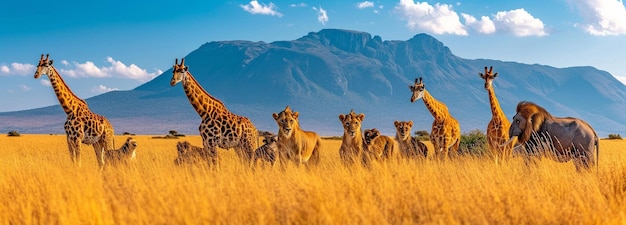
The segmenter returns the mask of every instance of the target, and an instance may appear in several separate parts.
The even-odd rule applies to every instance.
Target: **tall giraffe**
[[[489,95],[490,107],[491,105],[492,118],[487,127],[488,148],[495,154],[497,164],[499,158],[504,159],[510,158],[514,144],[516,143],[512,142],[505,144],[509,137],[508,128],[510,127],[510,123],[501,109],[492,84],[494,79],[497,77],[498,73],[493,73],[493,67],[484,67],[485,73],[479,73],[480,77],[486,81],[484,86]]]
[[[104,151],[114,150],[114,130],[112,126],[105,117],[92,112],[88,107],[86,102],[75,95],[66,84],[53,65],[53,60],[49,60],[49,53],[46,57],[42,54],[36,71],[33,78],[37,79],[43,75],[47,75],[61,106],[66,113],[67,117],[64,127],[66,133],[68,146],[71,158],[74,164],[81,166],[81,142],[88,145],[92,145],[94,149],[99,167],[102,169],[104,165]]]
[[[206,92],[195,79],[184,64],[184,57],[179,65],[177,58],[173,67],[173,76],[170,82],[171,87],[181,82],[185,93],[189,101],[203,121],[198,128],[203,141],[205,158],[209,159],[209,164],[219,167],[217,147],[225,149],[234,148],[240,159],[246,164],[250,164],[252,160],[254,151],[258,146],[258,130],[248,118],[231,113],[221,101]]]
[[[415,79],[414,85],[409,87],[413,94],[410,101],[414,102],[421,98],[422,98],[426,107],[434,117],[430,139],[434,146],[435,152],[435,157],[439,159],[447,159],[450,151],[454,154],[457,152],[460,144],[460,126],[458,121],[450,115],[449,111],[446,105],[432,97],[426,89],[421,77]]]

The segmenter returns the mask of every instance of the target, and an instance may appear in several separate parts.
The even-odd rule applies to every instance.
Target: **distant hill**
[[[455,56],[443,43],[426,34],[419,34],[406,41],[387,41],[364,32],[333,29],[325,29],[318,32],[312,32],[296,40],[275,42],[223,41],[206,43],[185,57],[189,70],[210,94],[222,100],[231,111],[250,118],[260,130],[278,131],[271,114],[284,109],[287,104],[300,113],[301,127],[327,135],[341,135],[342,129],[337,115],[352,110],[365,113],[363,128],[377,127],[384,134],[394,135],[393,120],[414,120],[414,130],[429,130],[433,119],[421,100],[415,103],[409,101],[411,94],[408,88],[416,77],[423,77],[426,88],[433,96],[446,104],[454,117],[458,119],[464,132],[476,129],[484,130],[491,117],[487,92],[478,74],[486,66],[492,66],[499,75],[495,82],[495,90],[504,111],[509,118],[513,116],[517,103],[522,100],[533,101],[543,106],[555,116],[571,116],[585,119],[604,137],[611,133],[625,133],[626,124],[626,87],[608,73],[591,67],[556,68],[543,65],[533,65],[485,59],[465,59]],[[172,87],[168,84],[173,73],[170,69],[154,79],[130,91],[113,91],[86,100],[92,110],[109,118],[118,133],[162,134],[175,129],[180,133],[197,134],[200,119],[186,98],[180,84]],[[37,109],[0,114],[0,131],[18,130],[23,133],[63,133],[64,113],[58,105]],[[175,59],[183,56],[172,56],[172,65]]]

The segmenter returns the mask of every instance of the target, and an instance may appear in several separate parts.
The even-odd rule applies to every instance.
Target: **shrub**
[[[487,142],[487,138],[485,134],[480,130],[476,129],[461,135],[461,139],[459,149],[460,154],[467,154],[481,156],[486,154],[488,149]]]
[[[608,139],[621,139],[623,138],[619,135],[621,134],[609,134],[608,137]]]
[[[16,137],[20,136],[20,133],[18,132],[19,131],[13,130],[8,132],[8,136],[12,137]]]
[[[429,132],[425,130],[418,130],[420,131],[415,131],[415,134],[414,132],[416,139],[417,139],[421,141],[429,141]]]

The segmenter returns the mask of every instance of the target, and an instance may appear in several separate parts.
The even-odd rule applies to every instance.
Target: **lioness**
[[[178,154],[176,160],[175,158],[174,163],[177,165],[181,165],[184,163],[194,163],[206,156],[205,152],[203,147],[199,147],[193,145],[187,141],[182,141],[184,142],[179,141],[178,143],[177,141],[177,150]]]
[[[393,155],[395,144],[394,140],[390,136],[381,135],[379,131],[375,128],[371,129],[367,129],[363,132],[366,149],[365,147],[363,156],[369,159],[384,160],[389,159]]]
[[[132,160],[136,159],[136,151],[137,143],[135,139],[131,137],[129,137],[122,146],[118,149],[105,151],[105,162],[112,165],[123,164],[128,164]]]
[[[428,149],[424,143],[411,136],[411,129],[413,125],[413,121],[394,121],[394,125],[396,128],[396,139],[399,143],[400,155],[403,158],[426,158],[428,154]]]
[[[293,161],[300,165],[304,163],[317,165],[319,163],[320,157],[320,152],[321,138],[317,133],[310,131],[305,131],[300,128],[298,120],[299,112],[292,112],[288,105],[284,110],[277,114],[273,112],[273,116],[279,128],[278,135],[278,142],[277,142],[279,153],[279,158],[282,166],[288,160]]]

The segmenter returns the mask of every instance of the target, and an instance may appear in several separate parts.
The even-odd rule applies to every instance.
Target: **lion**
[[[256,164],[259,159],[263,160],[270,163],[273,167],[277,159],[278,147],[277,140],[278,142],[278,136],[273,134],[270,132],[263,132],[261,133],[264,138],[263,142],[265,144],[255,150],[254,153],[253,164]]]
[[[542,107],[527,101],[522,101],[517,104],[516,114],[509,129],[509,140],[506,144],[512,142],[516,137],[522,148],[515,148],[515,151],[524,151],[520,153],[524,156],[527,163],[531,160],[531,156],[540,157],[547,156],[558,162],[565,162],[573,160],[577,170],[583,169],[590,169],[596,162],[593,154],[594,146],[596,153],[596,159],[599,155],[599,139],[594,129],[586,122],[580,119],[571,117],[554,117]]]
[[[366,157],[367,162],[372,159],[375,159],[379,161],[386,160],[390,159],[394,152],[395,143],[393,139],[388,136],[382,135],[380,133],[376,128],[371,129],[366,129],[363,133],[365,145],[363,157]]]
[[[279,113],[273,113],[273,117],[277,124],[279,129],[277,142],[280,162],[284,166],[287,161],[293,161],[299,165],[306,164],[318,165],[320,159],[321,139],[317,133],[310,131],[301,130],[298,120],[299,114],[298,112],[293,112],[288,105],[284,110]]]
[[[425,144],[414,137],[411,136],[411,129],[413,125],[413,121],[394,121],[394,125],[396,128],[396,140],[399,144],[400,156],[403,158],[427,158],[428,152],[427,146]]]
[[[136,159],[136,149],[138,144],[134,138],[129,137],[121,147],[121,148],[113,150],[109,150],[105,151],[104,157],[106,162],[112,165],[123,164],[127,164],[131,161]]]
[[[339,119],[341,122],[344,129],[344,133],[342,139],[342,143],[339,152],[342,161],[346,166],[356,163],[357,159],[363,159],[362,153],[366,147],[363,138],[361,128],[361,124],[365,116],[363,113],[357,115],[353,110],[348,114],[339,114]],[[363,164],[367,164],[366,163],[362,161]]]
[[[181,165],[185,163],[195,163],[199,161],[199,159],[206,159],[207,156],[205,152],[203,147],[194,146],[190,142],[186,141],[180,141],[178,142],[177,143],[177,150],[178,154],[176,160],[175,158],[174,163],[177,165]]]

